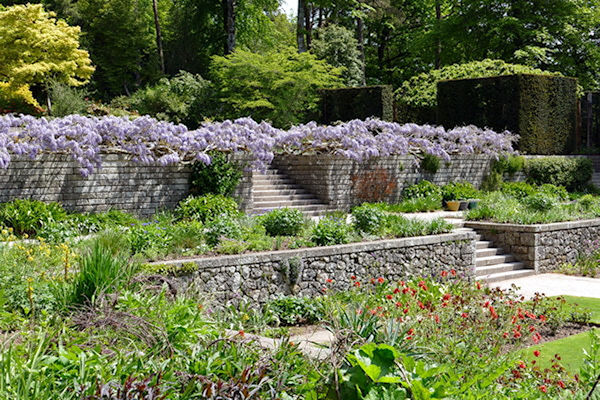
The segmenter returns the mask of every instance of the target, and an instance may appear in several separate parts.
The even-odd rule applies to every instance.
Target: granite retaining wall
[[[67,210],[79,212],[98,212],[114,209],[126,211],[142,217],[149,216],[162,209],[173,209],[179,201],[188,196],[190,188],[190,167],[183,165],[171,166],[143,165],[133,162],[130,156],[119,154],[104,154],[102,168],[86,178],[79,173],[79,164],[66,155],[43,155],[36,160],[15,156],[7,169],[0,169],[0,203],[16,199],[34,199],[50,202],[60,202]],[[235,196],[240,199],[241,208],[245,210],[252,208],[252,171],[245,171],[242,181],[236,190]]]
[[[590,220],[574,221],[537,225],[522,225],[467,221],[464,226],[474,229],[486,239],[494,242],[494,246],[502,247],[506,253],[514,255],[516,259],[523,262],[530,268],[535,269],[536,273],[551,272],[565,263],[574,263],[580,253],[589,249],[593,242],[600,240],[600,218]]]
[[[332,246],[218,257],[202,258],[153,263],[167,269],[184,265],[187,271],[190,263],[196,263],[197,271],[174,277],[177,288],[185,290],[191,289],[220,301],[233,301],[244,298],[252,302],[261,304],[280,295],[316,296],[323,293],[323,288],[330,290],[345,290],[353,285],[352,275],[366,283],[372,278],[382,277],[387,280],[395,281],[412,277],[438,275],[443,270],[454,268],[462,278],[474,277],[475,263],[475,235],[472,231],[429,236],[375,241]]]

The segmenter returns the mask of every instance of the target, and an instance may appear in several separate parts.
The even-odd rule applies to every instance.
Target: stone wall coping
[[[295,257],[323,257],[373,251],[430,245],[465,240],[475,240],[475,232],[458,232],[453,233],[394,239],[384,239],[375,241],[326,246],[288,250],[260,252],[237,255],[228,255],[212,257],[202,257],[151,262],[150,265],[179,265],[192,262],[197,264],[201,268],[212,268],[228,266],[236,266],[280,261]]]
[[[469,228],[478,229],[502,231],[537,233],[565,230],[597,226],[600,226],[600,218],[591,219],[561,222],[545,224],[529,225],[512,224],[491,222],[471,221],[465,221],[464,226]]]

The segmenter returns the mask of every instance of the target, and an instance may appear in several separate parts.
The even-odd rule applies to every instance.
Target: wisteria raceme
[[[102,153],[113,152],[129,154],[134,161],[144,164],[170,165],[184,162],[199,161],[209,165],[210,159],[208,152],[215,150],[231,153],[248,153],[255,161],[255,167],[261,169],[270,164],[275,154],[336,154],[358,161],[380,156],[427,153],[449,160],[452,154],[489,154],[494,155],[513,152],[512,144],[518,137],[507,132],[500,133],[471,126],[455,128],[447,131],[440,127],[410,124],[401,125],[376,119],[356,120],[330,126],[322,126],[313,122],[293,127],[287,131],[278,130],[265,122],[258,123],[249,118],[206,123],[195,130],[189,130],[183,125],[161,122],[149,117],[130,119],[122,117],[87,117],[75,115],[54,119],[7,115],[0,118],[0,168],[8,168],[12,155],[25,156],[34,159],[42,153],[58,153],[67,154],[79,164],[82,175],[87,176],[102,166]]]

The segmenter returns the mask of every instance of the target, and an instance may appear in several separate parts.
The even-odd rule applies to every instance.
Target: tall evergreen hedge
[[[575,137],[577,105],[577,79],[547,75],[517,74],[513,75],[474,79],[466,79],[442,81],[438,83],[438,123],[448,128],[461,125],[472,124],[482,127],[488,127],[498,131],[507,130],[520,135],[518,147],[521,152],[532,154],[566,154],[573,149]]]
[[[321,123],[326,124],[330,124],[337,121],[348,121],[354,119],[365,119],[369,117],[377,117],[383,120],[389,121],[393,121],[394,117],[393,92],[392,87],[388,85],[377,85],[379,86],[356,87],[333,89],[327,89],[321,90]]]

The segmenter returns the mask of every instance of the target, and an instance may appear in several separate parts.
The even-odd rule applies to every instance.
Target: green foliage
[[[542,193],[538,193],[525,197],[522,202],[525,204],[528,209],[535,211],[543,212],[547,212],[553,209],[556,205],[556,200],[552,197]]]
[[[427,180],[422,180],[417,183],[406,187],[402,191],[402,198],[405,199],[428,198],[441,198],[442,193],[442,189],[437,185]]]
[[[440,234],[449,232],[453,230],[453,225],[440,218],[435,219],[431,221],[426,221],[415,218],[408,218],[398,215],[389,215],[386,217],[384,230],[387,236],[390,236],[398,238]]]
[[[205,227],[205,241],[211,246],[215,246],[221,243],[223,239],[240,239],[242,235],[241,228],[239,224],[236,220],[225,214],[217,216],[213,219],[209,220]]]
[[[437,172],[440,166],[440,159],[437,157],[428,153],[425,153],[421,162],[421,169],[426,172],[434,174]]]
[[[210,221],[222,216],[233,217],[239,215],[237,204],[235,200],[220,194],[209,194],[198,197],[191,196],[180,202],[176,211],[177,215],[183,219],[197,220],[203,223]]]
[[[346,223],[345,218],[331,217],[323,217],[313,228],[311,234],[311,240],[318,245],[323,246],[348,243],[350,232],[350,226]]]
[[[551,184],[543,184],[537,188],[538,192],[542,193],[555,198],[560,201],[565,201],[569,199],[569,194],[567,190],[562,186],[558,186]]]
[[[557,203],[557,197],[541,192],[535,193],[521,200],[512,196],[508,196],[499,192],[493,192],[486,195],[476,209],[470,210],[466,216],[467,220],[484,220],[502,223],[527,224],[541,224],[574,220],[595,218],[600,216],[600,208],[595,203],[588,209],[578,203],[562,204]]]
[[[14,5],[0,10],[0,83],[8,83],[17,87],[24,85],[43,84],[47,83],[51,80],[62,82],[71,86],[79,86],[86,83],[94,71],[87,52],[79,48],[80,27],[70,27],[65,21],[54,18],[55,14],[46,12],[41,4]]]
[[[217,194],[227,196],[231,195],[239,183],[242,177],[242,167],[240,163],[230,160],[226,154],[214,151],[210,153],[211,161],[210,166],[203,163],[197,162],[192,165],[191,182],[191,186],[190,190],[194,195]]]
[[[48,89],[50,99],[52,106],[50,114],[54,117],[62,117],[73,114],[86,114],[88,106],[88,104],[85,98],[87,94],[82,90],[73,88],[61,82],[51,82]]]
[[[479,191],[473,187],[472,183],[466,182],[453,182],[443,186],[441,189],[442,191],[442,196],[443,200],[447,201],[454,200],[461,200],[474,199],[479,196]]]
[[[151,223],[146,223],[139,225],[137,225],[131,228],[129,234],[130,248],[133,253],[140,253],[147,249],[159,247],[170,242],[172,238],[171,233],[166,227]]]
[[[260,222],[265,228],[267,234],[271,236],[295,236],[300,232],[304,223],[304,216],[300,210],[288,208],[280,208],[271,211],[261,217]]]
[[[204,118],[211,115],[210,103],[212,91],[210,82],[204,79],[199,75],[181,71],[171,79],[163,78],[156,84],[138,90],[129,97],[115,99],[115,103],[137,112],[142,115],[149,115],[158,119],[179,123],[183,123],[192,128],[198,126]]]
[[[566,154],[574,147],[577,106],[577,82],[573,78],[545,75],[528,75],[521,74],[499,77],[444,81],[438,84],[438,124],[449,127],[468,125],[485,126],[498,131],[507,130],[520,136],[518,144],[519,150],[530,154]]]
[[[46,225],[55,221],[60,221],[66,217],[66,212],[59,203],[46,203],[36,200],[22,200],[18,199],[12,201],[0,204],[0,225],[10,227],[12,227],[17,234],[26,234],[30,235],[35,234],[39,231]]]
[[[63,292],[65,296],[63,301],[66,306],[75,306],[93,303],[95,297],[101,294],[108,294],[118,289],[131,278],[135,270],[133,265],[129,264],[127,258],[120,256],[114,256],[110,250],[103,247],[96,241],[90,250],[85,254],[81,258],[79,271],[72,281],[67,284],[67,289]]]
[[[591,179],[593,172],[593,166],[590,159],[579,157],[543,157],[541,158],[535,158],[527,160],[525,171],[528,182],[540,185],[545,184],[551,184],[564,187],[569,191],[575,191],[585,186]]]
[[[588,210],[595,204],[597,204],[598,200],[598,199],[593,196],[594,195],[587,194],[578,199],[578,203],[582,206],[583,209]]]
[[[352,215],[354,228],[359,231],[366,233],[375,234],[380,232],[383,228],[385,218],[385,214],[381,209],[368,204],[364,204],[352,209]]]
[[[536,193],[536,188],[529,184],[524,182],[506,182],[501,184],[500,190],[501,192],[514,197],[518,199],[522,199],[528,196],[532,195]]]
[[[311,43],[311,51],[320,59],[325,61],[330,65],[343,68],[342,76],[347,86],[362,86],[365,78],[364,74],[363,65],[358,47],[358,43],[351,31],[341,26],[330,24],[318,30],[318,37]]]
[[[505,63],[504,61],[486,59],[486,60],[446,66],[440,69],[434,69],[428,72],[417,75],[406,81],[396,92],[396,98],[399,109],[399,119],[404,122],[415,122],[420,123],[435,122],[435,112],[438,102],[438,85],[439,81],[472,78],[478,78],[517,74],[548,74],[548,72],[522,65]]]
[[[320,122],[326,124],[331,124],[340,121],[347,121],[355,119],[365,119],[371,117],[376,117],[388,121],[392,121],[394,116],[392,87],[388,85],[382,85],[378,86],[369,86],[331,89],[324,89],[320,91],[321,97],[321,111]]]
[[[93,62],[97,66],[94,76],[94,85],[100,96],[107,98],[125,93],[133,92],[140,86],[157,77],[159,71],[155,48],[155,42],[154,33],[151,27],[152,15],[151,2],[134,2],[127,0],[82,0],[77,2],[77,16],[74,21],[86,32],[84,44],[90,49],[90,56]]]
[[[280,325],[285,326],[289,326],[305,324],[312,324],[319,321],[323,318],[323,313],[319,301],[311,298],[305,297],[283,296],[272,300],[267,303],[266,309],[276,317]]]
[[[211,67],[211,75],[218,91],[217,96],[223,107],[223,118],[234,118],[242,115],[250,116],[256,120],[268,120],[278,127],[286,128],[298,123],[313,119],[317,111],[317,105],[319,98],[318,89],[340,86],[340,70],[329,65],[307,52],[298,54],[293,48],[287,48],[279,51],[257,54],[240,49],[225,57],[214,56]]]
[[[516,173],[523,170],[525,166],[525,158],[522,156],[509,155],[507,156],[501,157],[493,161],[491,169],[502,174],[507,174],[512,177]]]

